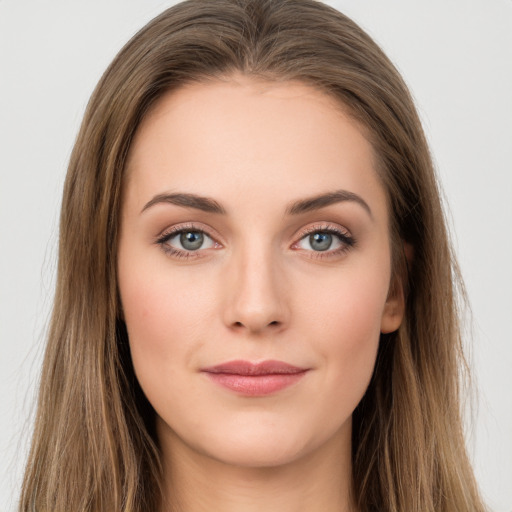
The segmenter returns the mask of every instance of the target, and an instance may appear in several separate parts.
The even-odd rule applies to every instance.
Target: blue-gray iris
[[[204,236],[203,233],[195,231],[197,232],[187,232],[181,233],[180,238],[180,242],[183,248],[187,250],[195,250],[199,249],[202,245],[204,240]]]
[[[332,235],[328,233],[315,233],[309,236],[309,240],[311,248],[318,251],[324,251],[330,248],[332,241]]]

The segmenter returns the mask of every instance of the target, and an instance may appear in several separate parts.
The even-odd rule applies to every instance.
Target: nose
[[[284,328],[288,322],[289,312],[287,307],[285,282],[277,260],[272,256],[271,251],[247,251],[234,257],[229,266],[227,281],[225,285],[226,298],[224,310],[224,322],[231,329],[255,334],[269,331],[276,332]]]

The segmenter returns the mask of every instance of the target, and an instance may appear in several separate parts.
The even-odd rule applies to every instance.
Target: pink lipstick
[[[249,396],[263,396],[271,394],[290,386],[300,380],[306,373],[309,369],[297,367],[280,361],[268,360],[257,364],[246,361],[236,360],[201,369],[208,377],[216,383],[235,392]]]

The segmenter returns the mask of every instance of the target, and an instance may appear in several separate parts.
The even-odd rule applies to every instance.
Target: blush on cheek
[[[355,407],[364,393],[372,375],[380,338],[380,323],[385,300],[385,285],[375,286],[379,281],[377,277],[372,283],[371,279],[354,281],[348,277],[322,296],[326,299],[310,302],[308,309],[308,317],[322,319],[322,325],[317,326],[320,335],[316,345],[324,355],[327,364],[330,368],[331,377],[343,392],[348,403],[352,403]]]
[[[161,367],[164,373],[163,363],[170,364],[180,360],[182,365],[187,362],[186,351],[196,344],[201,344],[200,334],[208,320],[208,310],[203,305],[205,294],[198,294],[196,288],[183,286],[169,275],[157,280],[152,276],[132,276],[128,273],[122,284],[121,291],[132,356],[135,365],[142,360],[150,373],[152,366],[156,370]],[[177,291],[185,290],[184,294]]]
[[[364,311],[355,311],[348,317],[350,321],[345,323],[341,332],[339,343],[340,359],[348,374],[353,374],[352,385],[355,385],[362,380],[367,381],[371,375],[375,361],[380,335],[379,325],[375,318]]]

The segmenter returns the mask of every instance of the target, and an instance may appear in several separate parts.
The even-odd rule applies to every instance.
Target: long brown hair
[[[117,289],[116,266],[120,204],[125,163],[132,139],[142,118],[160,96],[187,83],[225,77],[237,72],[267,80],[303,82],[335,97],[363,127],[377,154],[377,171],[388,194],[395,278],[406,294],[406,319],[397,332],[382,336],[372,382],[353,416],[353,489],[360,512],[469,512],[484,511],[466,453],[460,415],[460,370],[465,368],[461,345],[456,286],[460,279],[448,239],[436,178],[425,138],[410,93],[393,65],[369,36],[342,13],[313,0],[189,0],[170,8],[147,25],[123,48],[103,76],[90,101],[70,161],[65,185],[61,216],[57,288],[42,375],[34,436],[22,491],[20,511],[153,511],[159,507],[161,470],[160,456],[153,428],[153,412],[140,389],[133,372]]]

